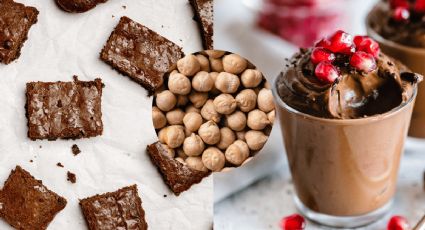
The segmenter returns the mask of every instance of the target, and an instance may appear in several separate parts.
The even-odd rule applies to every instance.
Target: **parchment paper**
[[[177,197],[171,194],[145,152],[145,147],[157,139],[151,120],[151,107],[152,99],[142,87],[113,70],[99,59],[99,53],[120,17],[125,15],[150,28],[184,48],[185,54],[201,50],[201,42],[196,24],[192,19],[193,14],[187,0],[111,0],[84,14],[73,14],[65,13],[56,6],[53,0],[17,0],[27,5],[36,7],[40,12],[37,24],[31,28],[29,38],[23,47],[21,58],[7,66],[0,63],[0,182],[1,188],[10,172],[16,165],[20,165],[45,184],[48,188],[65,197],[68,201],[66,208],[58,214],[48,229],[87,229],[77,200],[100,193],[109,192],[128,185],[137,184],[150,229],[210,229],[212,224],[212,177],[207,178],[201,183]],[[90,80],[101,76],[105,85],[102,103],[104,130],[103,135],[95,138],[66,141],[32,141],[27,138],[27,120],[25,116],[25,83],[32,81],[71,81],[73,75],[78,75],[81,80]],[[65,179],[68,170],[77,174],[77,184],[72,184]],[[74,157],[70,149],[73,144],[77,144],[83,152],[79,155]],[[11,229],[5,222],[0,220],[0,229]],[[55,166],[60,161],[66,168]]]

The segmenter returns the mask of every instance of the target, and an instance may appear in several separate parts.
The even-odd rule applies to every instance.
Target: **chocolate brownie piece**
[[[19,57],[21,49],[24,43],[27,39],[30,28],[37,22],[37,18],[39,13],[37,9],[33,7],[28,7],[20,3],[17,3],[11,0],[0,0],[0,63],[8,64]]]
[[[97,5],[101,3],[104,3],[108,0],[56,0],[56,4],[62,9],[65,11],[72,13],[80,13],[85,12],[92,9]]]
[[[27,87],[26,91],[27,101],[28,137],[33,140],[40,139],[45,139],[54,140],[58,138],[67,139],[87,138],[101,135],[103,131],[103,124],[101,118],[102,115],[101,110],[102,82],[100,78],[93,81],[79,81],[75,75],[73,82],[35,82],[27,83]]]
[[[197,22],[200,29],[203,42],[203,46],[205,50],[212,50],[213,48],[213,32],[214,34],[213,25],[213,20],[214,22],[213,15],[213,0],[189,0],[195,14],[194,20]]]
[[[41,230],[46,229],[50,222],[54,219],[55,215],[61,211],[66,206],[67,202],[64,198],[51,191],[43,185],[41,181],[37,180],[26,171],[19,166],[17,166],[11,173],[5,183],[3,188],[0,192],[0,217],[5,219],[6,222],[16,229],[35,230]]]
[[[145,213],[142,207],[142,202],[138,194],[137,187],[136,185],[132,185],[118,190],[118,191],[86,198],[80,201],[80,205],[87,223],[90,230],[111,230],[115,229],[138,230],[143,230],[147,229],[147,224],[145,220]]]
[[[68,181],[74,184],[77,181],[76,174],[73,173],[69,171],[67,173],[67,181]]]
[[[78,146],[79,145],[73,144],[71,148],[73,155],[76,156],[81,153],[81,151]]]
[[[178,195],[183,192],[189,189],[193,185],[200,182],[205,177],[209,176],[211,172],[205,172],[192,169],[167,155],[167,151],[159,141],[155,143],[147,146],[147,151],[152,161],[156,166],[162,175],[165,182],[176,195]]]
[[[101,59],[123,74],[128,76],[133,80],[140,84],[152,94],[158,88],[163,84],[163,75],[172,68],[183,55],[182,49],[172,42],[146,27],[124,16],[120,20],[118,24],[110,36],[101,53]]]

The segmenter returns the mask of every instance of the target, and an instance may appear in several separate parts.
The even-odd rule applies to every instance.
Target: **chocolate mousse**
[[[330,41],[323,40],[310,49],[303,49],[291,58],[277,81],[278,92],[283,101],[293,108],[304,113],[324,118],[347,119],[353,119],[385,113],[405,104],[413,95],[413,86],[422,79],[421,75],[410,72],[405,66],[389,57],[379,51],[379,45],[371,39],[365,36],[356,36],[351,44],[345,45],[348,51],[340,52],[331,47],[326,48],[321,43]],[[351,35],[338,31],[328,39],[350,40]],[[365,52],[367,48],[370,52]]]
[[[275,99],[278,103],[276,109],[279,119],[288,160],[296,192],[296,205],[303,214],[314,221],[327,225],[345,228],[359,227],[377,220],[389,210],[396,188],[398,170],[416,96],[417,83],[422,80],[422,76],[411,72],[401,64],[380,52],[380,46],[372,39],[366,36],[352,36],[342,31],[337,31],[332,35],[319,41],[313,48],[302,50],[290,60],[276,81],[274,87]],[[326,218],[317,214],[327,214]]]
[[[383,1],[376,5],[373,11],[375,15],[376,20],[370,21],[370,26],[383,37],[394,42],[412,47],[418,47],[425,48],[425,1],[423,0],[410,1],[406,0],[390,0],[388,1]]]

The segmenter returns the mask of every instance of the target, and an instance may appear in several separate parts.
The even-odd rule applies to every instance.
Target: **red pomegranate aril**
[[[328,39],[324,38],[322,39],[315,44],[315,48],[316,47],[328,48],[331,44],[331,43]]]
[[[389,221],[387,226],[387,230],[408,230],[410,227],[407,220],[404,217],[400,216],[393,216]]]
[[[335,60],[335,55],[325,48],[317,47],[318,48],[314,48],[311,54],[311,59],[312,63],[316,65],[317,64],[323,61],[327,61],[331,62]]]
[[[399,22],[408,20],[410,17],[410,13],[408,9],[409,8],[403,7],[396,7],[394,10],[393,14],[393,18],[395,21],[399,21]]]
[[[336,67],[331,63],[327,61],[323,61],[318,64],[315,69],[315,76],[317,77],[319,81],[330,84],[334,82],[339,76],[339,73]]]
[[[414,7],[414,9],[416,12],[423,13],[425,12],[425,0],[416,0]]]
[[[390,5],[392,9],[393,7],[393,9],[398,7],[402,7],[407,8],[409,7],[409,3],[408,0],[390,0]]]
[[[376,58],[378,57],[380,50],[379,44],[371,38],[367,36],[355,36],[353,40],[357,51],[362,51],[370,54]]]
[[[305,221],[304,217],[298,214],[295,214],[282,218],[280,225],[281,229],[284,230],[302,230],[304,229],[306,224]]]
[[[353,43],[352,36],[349,34],[341,30],[338,30],[332,35],[327,39],[331,42],[330,43],[329,47],[324,47],[335,53],[339,53],[350,54],[353,50]]]
[[[376,69],[377,67],[375,58],[372,55],[362,51],[357,51],[351,56],[350,61],[350,65],[356,69],[363,72],[368,73]]]

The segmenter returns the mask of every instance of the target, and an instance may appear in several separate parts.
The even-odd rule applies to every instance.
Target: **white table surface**
[[[225,230],[230,229],[278,229],[280,218],[297,212],[293,200],[294,190],[283,149],[281,156],[277,163],[279,168],[264,178],[216,204],[214,210],[214,219],[215,229]],[[281,68],[284,58],[292,55],[298,49],[285,41],[258,29],[253,26],[254,11],[246,7],[243,2],[248,0],[216,0],[215,11],[216,48],[236,52],[249,59],[262,70],[269,80],[278,74]],[[418,141],[410,138],[406,144],[406,150],[401,165],[397,192],[394,205],[390,213],[380,221],[363,229],[385,229],[386,223],[392,214],[399,214],[408,218],[411,223],[415,223],[425,212],[425,192],[422,178],[425,167],[425,141]],[[347,31],[354,33],[365,33],[363,20],[366,14],[375,1],[365,0],[351,1],[350,9],[353,9],[351,28],[346,28]],[[328,229],[312,223],[308,223],[307,229]],[[273,138],[271,142],[281,143],[281,138]]]

